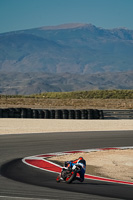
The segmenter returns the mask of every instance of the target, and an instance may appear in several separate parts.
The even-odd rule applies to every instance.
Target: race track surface
[[[119,199],[133,199],[133,186],[129,186],[125,185],[109,183],[97,181],[87,180],[83,183],[76,182],[72,184],[58,183],[57,184],[55,180],[57,175],[53,173],[42,171],[38,169],[33,168],[22,163],[22,158],[29,156],[55,152],[75,150],[82,149],[101,148],[108,147],[115,147],[132,146],[133,136],[133,131],[120,131],[115,132],[89,132],[67,133],[42,133],[38,134],[4,135],[0,135],[0,199],[19,199],[65,199],[73,199],[80,200],[85,199],[100,200],[104,199],[108,200]]]

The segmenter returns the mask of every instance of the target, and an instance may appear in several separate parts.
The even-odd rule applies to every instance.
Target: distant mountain
[[[133,30],[129,30],[124,28],[108,29],[99,28],[91,24],[64,24],[64,25],[45,27],[11,32],[0,34],[0,82],[1,86],[0,91],[1,94],[6,93],[23,93],[21,94],[36,93],[46,91],[68,91],[86,89],[86,90],[98,88],[106,88],[131,89],[133,83],[130,76],[133,70]],[[119,79],[119,82],[113,79],[115,74],[119,74],[114,78]],[[22,89],[13,89],[13,83],[17,87]],[[43,78],[39,78],[41,73]],[[90,83],[88,86],[87,79]],[[2,78],[4,74],[5,79]],[[96,81],[97,78],[100,81]],[[127,76],[129,80],[126,79]]]
[[[52,27],[44,27],[33,29],[12,32],[0,34],[0,71],[34,72],[61,73],[67,72],[70,73],[78,73],[83,74],[90,73],[103,72],[126,71],[133,69],[133,31],[131,30],[121,28],[117,29],[108,30],[96,27],[90,24],[68,24]]]

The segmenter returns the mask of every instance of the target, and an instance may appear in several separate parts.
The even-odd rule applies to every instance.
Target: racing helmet
[[[84,160],[83,157],[79,157],[78,160]]]
[[[86,167],[86,162],[83,157],[79,157],[78,159],[78,163],[81,163],[85,165]]]

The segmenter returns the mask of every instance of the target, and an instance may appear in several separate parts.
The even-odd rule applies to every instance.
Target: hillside
[[[63,25],[52,27],[43,27],[39,28],[0,34],[0,71],[8,71],[31,72],[64,73],[66,72],[71,73],[83,73],[81,74],[100,72],[127,71],[133,69],[132,61],[133,45],[133,31],[125,29],[116,29],[108,30],[96,27],[90,24],[69,24],[67,25]]]
[[[108,89],[133,89],[133,71],[129,71],[131,72],[120,72],[116,73],[112,72],[108,73],[86,74],[72,74],[66,73],[62,74],[38,73],[24,73],[18,72],[20,73],[14,72],[7,73],[5,72],[0,72],[0,94],[15,95],[17,94],[24,95],[34,94],[46,92],[54,92],[75,91],[79,91],[83,90],[85,91],[90,90],[94,90],[101,89],[99,90]]]
[[[69,91],[80,90],[103,89],[132,89],[133,83],[132,77],[133,73],[133,30],[124,29],[124,28],[111,29],[109,30],[97,27],[91,24],[67,24],[51,27],[43,27],[0,34],[0,94],[27,94],[38,93],[48,91]]]

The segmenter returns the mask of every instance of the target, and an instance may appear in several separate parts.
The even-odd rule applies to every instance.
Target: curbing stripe
[[[73,153],[93,152],[100,151],[109,150],[132,149],[133,147],[115,147],[113,148],[101,148],[93,149],[77,150],[61,152],[54,153],[44,154],[33,156],[23,158],[22,161],[26,164],[33,167],[38,168],[42,170],[43,170],[55,173],[60,173],[62,169],[62,167],[61,166],[54,163],[45,159],[45,158],[60,155],[65,155]],[[133,182],[124,181],[113,179],[103,177],[95,176],[87,174],[85,174],[85,179],[89,179],[98,181],[111,182],[120,184],[133,185]]]

